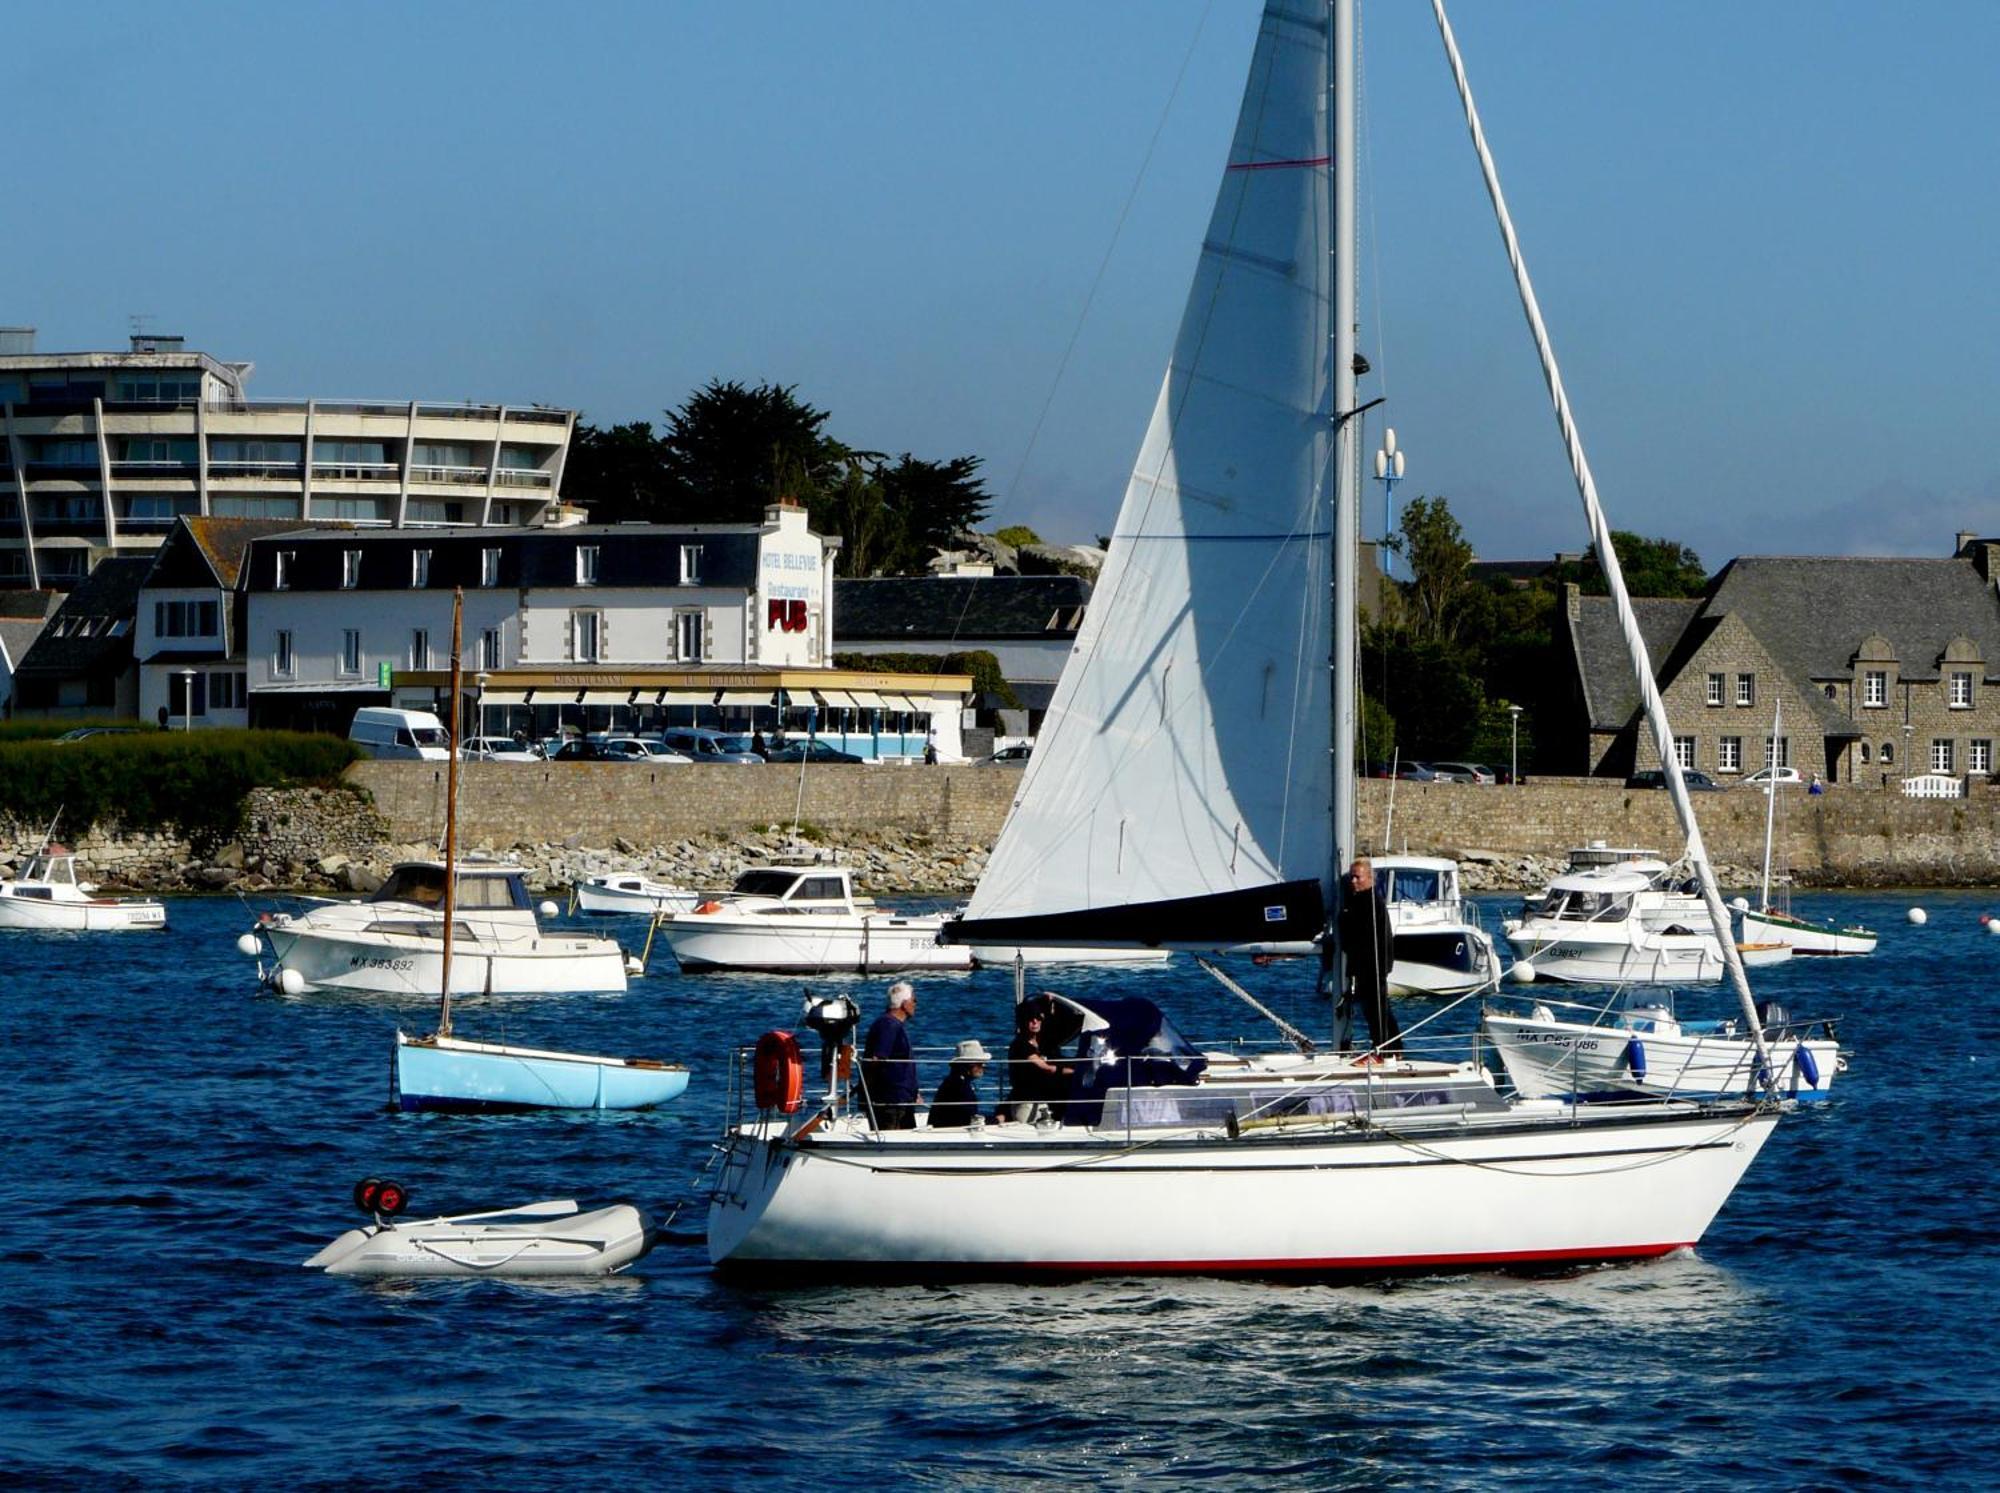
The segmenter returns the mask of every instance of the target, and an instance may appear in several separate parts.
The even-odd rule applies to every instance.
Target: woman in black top
[[[1059,1119],[1062,1103],[1067,1097],[1071,1067],[1054,1061],[1041,1050],[1041,1034],[1045,1019],[1041,1006],[1023,1005],[1019,1031],[1009,1048],[1010,1114],[1014,1120],[1028,1120],[1037,1105],[1048,1105]]]

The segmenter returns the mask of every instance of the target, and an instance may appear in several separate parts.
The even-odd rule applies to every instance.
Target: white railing
[[[1902,782],[1902,791],[1905,797],[1933,799],[1955,799],[1966,797],[1965,784],[1962,779],[1948,774],[1935,772],[1906,778]]]
[[[483,466],[467,466],[423,464],[411,466],[411,475],[413,482],[470,484],[483,485],[487,477],[487,469]]]
[[[336,480],[396,480],[400,474],[400,467],[395,463],[324,462],[315,460],[311,466],[315,478],[330,478]]]

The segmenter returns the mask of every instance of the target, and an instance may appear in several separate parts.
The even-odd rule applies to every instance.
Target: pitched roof
[[[843,578],[835,581],[834,622],[838,644],[898,641],[973,641],[991,638],[1069,638],[1075,634],[1091,596],[1091,582],[1076,576],[995,576]]]
[[[1739,616],[1785,670],[1799,680],[1849,677],[1855,653],[1866,638],[1879,634],[1891,644],[1903,679],[1933,680],[1939,677],[1938,662],[1949,642],[1962,635],[1979,647],[1987,678],[2000,677],[2000,606],[1991,587],[1969,559],[1784,556],[1752,556],[1730,561],[1713,582],[1703,610],[1717,616],[1728,612]]]
[[[233,591],[252,539],[299,528],[298,519],[262,519],[183,515],[160,547],[147,585],[157,587],[201,588],[211,586]]]
[[[61,603],[64,593],[52,590],[0,589],[0,619],[32,619],[39,622],[51,616]]]
[[[132,626],[139,592],[154,564],[153,555],[107,557],[71,591],[59,611],[52,617],[17,668],[17,674],[71,677],[107,668],[121,668],[132,659]]]
[[[1625,642],[1610,597],[1580,596],[1567,621],[1592,730],[1621,730],[1641,706],[1641,694],[1632,670]],[[1656,679],[1660,677],[1702,604],[1696,599],[1635,598],[1632,604]]]
[[[4,646],[6,657],[10,665],[18,667],[46,625],[46,619],[39,617],[28,619],[0,616],[0,646]]]

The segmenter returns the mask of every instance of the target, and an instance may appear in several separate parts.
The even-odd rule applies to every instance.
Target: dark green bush
[[[61,810],[61,833],[78,836],[99,824],[129,830],[172,829],[200,847],[213,847],[238,832],[244,797],[252,788],[332,784],[360,752],[348,739],[328,735],[242,730],[206,730],[199,732],[144,731],[96,736],[68,743],[0,739],[0,814],[25,824],[45,825]]]

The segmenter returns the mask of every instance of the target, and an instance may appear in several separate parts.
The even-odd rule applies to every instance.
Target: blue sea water
[[[716,1280],[706,1265],[697,1179],[721,1119],[730,1044],[797,1021],[798,981],[677,976],[667,959],[623,996],[465,1003],[461,1034],[680,1059],[696,1070],[685,1099],[649,1115],[430,1118],[385,1111],[391,1028],[428,1028],[428,1004],[266,994],[232,943],[249,918],[234,900],[174,900],[165,934],[83,938],[0,934],[0,1091],[9,1103],[0,1196],[0,1479],[8,1486],[592,1486],[1131,1487],[1145,1485],[1462,1488],[1993,1487],[2000,1477],[2000,1350],[1993,1327],[2000,1221],[1991,1169],[2000,1150],[2000,944],[1976,920],[2000,893],[1801,897],[1801,912],[1864,917],[1884,932],[1874,960],[1793,962],[1756,982],[1796,1014],[1839,1014],[1851,1061],[1830,1102],[1785,1123],[1698,1250],[1655,1262],[1528,1278],[1476,1274],[1356,1284],[1122,1278],[1072,1283],[751,1287]],[[668,1238],[628,1276],[593,1283],[359,1283],[300,1270],[299,1261],[353,1222],[349,1187],[369,1173],[407,1182],[416,1212],[472,1209],[553,1197],[635,1201],[671,1223]],[[1088,972],[1053,984],[1148,993],[1197,1038],[1263,1037],[1262,1022],[1183,960],[1155,973]],[[988,972],[923,980],[919,1042],[1004,1039],[1012,977]],[[1326,1026],[1300,964],[1244,972],[1253,991],[1314,1031]],[[872,1012],[882,981],[855,982]]]

